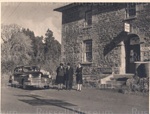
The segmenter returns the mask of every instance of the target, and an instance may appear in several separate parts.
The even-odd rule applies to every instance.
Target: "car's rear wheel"
[[[12,79],[10,83],[12,88],[13,86],[14,88],[14,81]]]
[[[10,80],[9,80],[11,87],[15,87],[14,81],[14,77],[12,76]]]
[[[49,85],[47,85],[43,87],[45,88],[43,89],[49,89],[50,88]]]

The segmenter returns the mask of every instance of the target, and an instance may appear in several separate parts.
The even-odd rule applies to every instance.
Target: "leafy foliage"
[[[55,40],[53,36],[53,32],[52,31],[48,29],[45,35],[46,36],[45,39],[44,53],[45,59],[45,66],[47,66],[46,70],[51,69],[50,72],[53,72],[56,68],[56,67],[59,63],[61,52],[61,47],[60,43],[56,40]],[[49,69],[48,67],[49,65]]]
[[[2,46],[2,67],[5,72],[5,70],[8,71],[6,70],[12,71],[15,66],[18,65],[23,65],[28,64],[31,59],[31,55],[33,52],[31,46],[32,48],[31,44],[31,40],[24,34],[20,32],[17,33],[12,35],[11,37],[12,38],[8,40],[7,43],[3,43]]]
[[[124,93],[138,92],[147,93],[149,92],[149,77],[143,78],[139,78],[138,76],[134,76],[133,78],[127,80],[126,85],[122,87],[122,90],[120,90]]]
[[[3,25],[2,23],[1,28],[1,32],[2,30],[1,35],[1,40],[2,42],[6,42],[10,39],[11,39],[12,34],[14,34],[20,31],[21,30],[21,26],[19,26],[15,24],[7,25]]]
[[[35,36],[33,31],[32,31],[28,29],[21,28],[20,26],[16,25],[2,25],[2,38],[3,42],[1,46],[2,50],[2,63],[1,61],[2,67],[2,72],[5,73],[12,72],[15,66],[16,67],[18,65],[37,65],[41,67],[41,69],[47,70],[47,71],[51,72],[55,71],[56,67],[59,63],[59,60],[61,52],[61,46],[59,42],[53,37],[53,33],[52,31],[48,29],[45,35],[45,38],[42,37],[44,36]],[[45,43],[43,43],[43,39],[45,39]]]

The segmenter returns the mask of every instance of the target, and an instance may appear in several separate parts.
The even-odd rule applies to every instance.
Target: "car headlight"
[[[39,74],[39,78],[41,78],[41,74]]]
[[[46,77],[45,80],[44,78],[45,82],[47,81]]]
[[[51,78],[53,76],[50,75],[47,77]]]
[[[32,78],[32,76],[33,75],[29,74],[29,78]]]

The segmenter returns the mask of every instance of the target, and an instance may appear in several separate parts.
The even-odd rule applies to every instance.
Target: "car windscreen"
[[[32,66],[32,70],[35,71],[40,71],[40,69],[36,66]]]
[[[23,71],[25,72],[29,72],[32,71],[32,68],[28,67],[23,67]]]
[[[22,72],[23,68],[22,70],[22,67],[17,67],[17,69],[16,67],[14,71],[17,72]]]

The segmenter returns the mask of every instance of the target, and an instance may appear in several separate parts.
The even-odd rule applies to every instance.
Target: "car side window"
[[[19,72],[18,69],[15,69],[15,72]]]
[[[25,72],[28,72],[32,70],[29,68],[23,68],[24,73]]]
[[[16,67],[15,72],[22,72],[22,68],[17,68]]]

